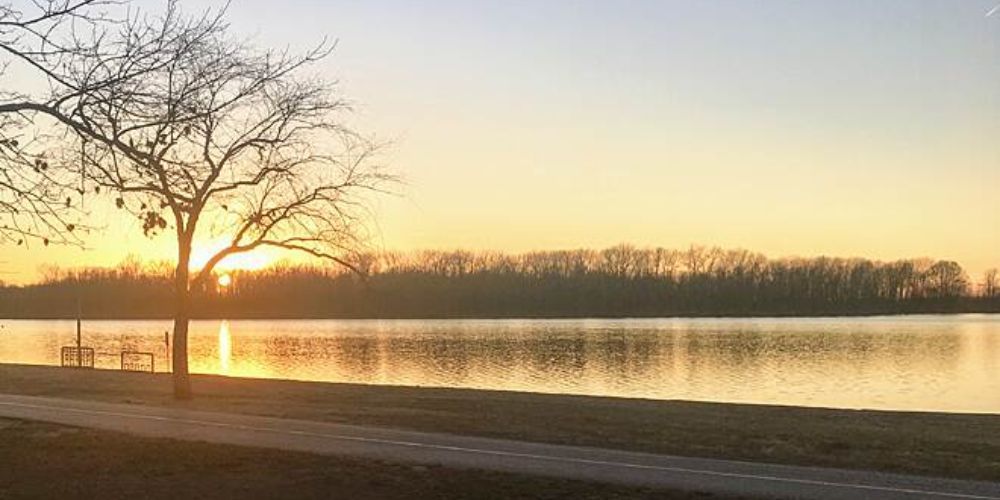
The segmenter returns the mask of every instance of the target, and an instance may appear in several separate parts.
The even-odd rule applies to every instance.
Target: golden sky
[[[959,260],[974,276],[1000,263],[1000,19],[986,16],[994,1],[768,2],[676,1],[582,2],[238,1],[232,7],[233,28],[263,44],[303,48],[327,35],[340,40],[334,56],[321,68],[358,106],[352,125],[392,140],[391,166],[406,179],[399,196],[379,199],[376,247],[390,249],[447,248],[522,250],[607,246],[619,243],[682,248],[692,243],[746,248],[777,256],[837,255],[890,259],[926,256]],[[151,258],[170,258],[170,239],[145,240],[138,225],[95,203],[94,216],[108,225],[85,249],[2,247],[0,280],[32,281],[42,265],[112,265],[131,253]]]

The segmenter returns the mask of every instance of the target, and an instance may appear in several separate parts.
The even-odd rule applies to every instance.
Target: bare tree
[[[171,228],[176,242],[177,261],[174,273],[174,390],[177,398],[191,397],[187,360],[187,338],[192,296],[208,284],[215,267],[229,256],[268,246],[305,253],[356,270],[350,259],[363,246],[366,211],[365,194],[377,191],[390,178],[375,165],[376,144],[342,125],[348,107],[330,83],[303,73],[330,53],[327,43],[300,55],[257,48],[229,36],[221,11],[193,18],[183,16],[173,1],[162,15],[152,18],[134,16],[121,25],[120,32],[96,54],[74,57],[51,71],[67,82],[63,94],[55,93],[47,104],[29,109],[58,121],[75,134],[72,146],[61,140],[57,148],[64,165],[78,165],[76,173],[87,179],[89,189],[114,194],[116,206],[138,217],[147,236]],[[225,237],[230,243],[211,257],[201,269],[190,270],[194,244],[209,234]]]
[[[1000,295],[1000,269],[992,268],[985,271],[983,276],[982,291],[982,296],[988,298],[993,298]]]
[[[968,284],[968,279],[965,273],[959,264],[953,261],[945,261],[941,260],[934,263],[925,273],[926,280],[927,280],[929,296],[935,298],[947,298],[960,296],[967,292]]]
[[[35,147],[37,143],[31,130],[30,108],[47,100],[15,89],[11,82],[13,73],[25,80],[36,79],[42,86],[47,81],[61,86],[52,70],[71,58],[94,52],[100,44],[98,33],[103,25],[115,23],[100,9],[113,4],[108,0],[35,0],[20,7],[7,3],[0,4],[0,77],[4,79],[0,92],[0,243],[27,244],[32,238],[45,243],[80,243],[77,233],[79,216],[78,201],[71,194],[79,194],[80,184],[71,180]],[[12,65],[27,72],[10,71]]]

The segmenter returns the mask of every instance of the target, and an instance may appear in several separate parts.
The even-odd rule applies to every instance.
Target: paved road
[[[0,417],[28,419],[149,436],[263,447],[414,463],[494,470],[548,476],[721,493],[784,498],[819,499],[1000,499],[1000,483],[960,481],[868,472],[691,458],[416,432],[254,416],[193,411],[184,409],[8,395],[0,395]]]

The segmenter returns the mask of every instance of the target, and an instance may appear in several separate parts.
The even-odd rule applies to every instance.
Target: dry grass
[[[196,400],[179,404],[170,398],[170,376],[8,365],[0,365],[0,392],[137,403],[389,427],[694,456],[866,469],[1000,481],[1000,416],[814,409],[807,408],[548,395],[509,392],[332,384],[200,376],[194,377]]]
[[[243,498],[266,499],[348,498],[357,500],[470,499],[654,499],[670,498],[687,500],[722,498],[705,494],[663,491],[480,471],[404,465],[253,448],[137,437],[115,433],[12,420],[0,420],[0,498],[141,498],[154,500]]]

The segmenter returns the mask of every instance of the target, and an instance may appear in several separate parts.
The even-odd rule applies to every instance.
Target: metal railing
[[[87,347],[65,346],[61,348],[61,366],[67,367],[94,368],[94,349]]]
[[[155,358],[154,354],[150,352],[128,351],[121,351],[121,369],[122,371],[155,373]]]

